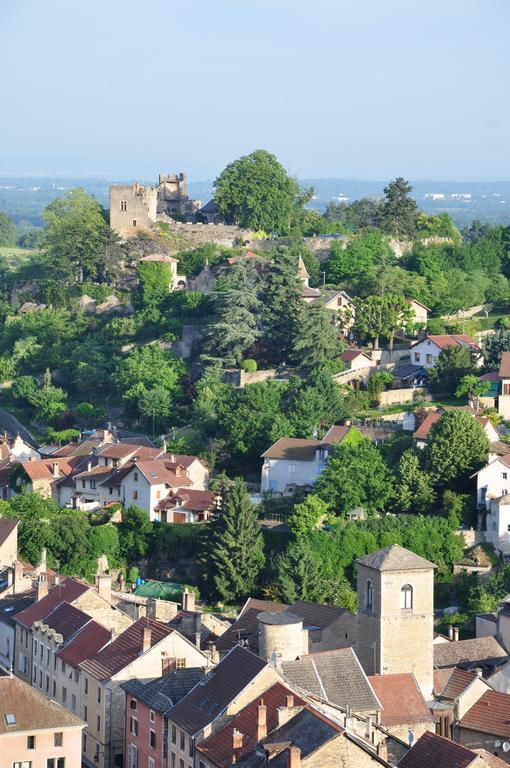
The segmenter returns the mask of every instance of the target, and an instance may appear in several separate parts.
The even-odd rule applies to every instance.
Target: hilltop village
[[[250,768],[363,768],[367,766],[490,768],[510,764],[510,227],[474,223],[460,232],[447,213],[432,217],[420,211],[403,177],[387,183],[383,198],[331,203],[323,215],[308,208],[314,190],[301,188],[274,156],[262,149],[230,163],[216,179],[211,201],[192,200],[183,173],[162,173],[152,187],[138,182],[111,185],[109,212],[79,188],[51,202],[28,251],[0,262],[0,757],[16,768],[226,768],[236,764]],[[0,213],[0,237],[17,239],[16,225]]]

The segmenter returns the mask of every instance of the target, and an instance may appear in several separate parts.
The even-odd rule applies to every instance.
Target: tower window
[[[368,611],[372,611],[373,605],[373,589],[371,581],[367,581],[366,588],[366,610]]]
[[[413,609],[413,587],[409,584],[407,584],[402,587],[400,595],[400,605],[401,609]]]
[[[127,211],[127,201],[121,201],[120,204],[120,210],[123,211]]]
[[[132,226],[135,227],[137,226],[137,221],[138,220],[134,219],[132,221]]]

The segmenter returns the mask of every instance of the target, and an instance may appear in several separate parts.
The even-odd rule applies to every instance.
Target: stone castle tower
[[[358,559],[357,593],[358,597],[358,639],[356,652],[367,675],[413,672],[422,692],[426,699],[431,698],[433,687],[433,590],[434,564],[397,545],[393,545]]]

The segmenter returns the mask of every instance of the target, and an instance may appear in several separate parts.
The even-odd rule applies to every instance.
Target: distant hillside
[[[457,226],[462,227],[477,218],[485,222],[510,224],[510,182],[485,182],[413,181],[414,195],[421,209],[428,213],[449,212]],[[108,207],[108,194],[109,180],[99,179],[22,177],[18,178],[0,178],[0,208],[17,222],[25,220],[37,225],[42,225],[41,213],[47,204],[73,187],[82,186],[90,193],[95,195],[102,205]],[[310,206],[322,212],[331,200],[350,202],[364,196],[380,197],[386,182],[342,179],[302,179],[303,186],[314,186],[315,194]],[[188,190],[191,196],[200,200],[205,204],[213,195],[212,181],[188,182]],[[152,182],[139,180],[148,184]]]

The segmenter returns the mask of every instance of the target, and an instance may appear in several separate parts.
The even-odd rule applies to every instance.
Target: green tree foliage
[[[89,538],[91,534],[91,527],[88,519],[81,511],[65,509],[53,516],[52,525],[54,537],[51,546],[51,553],[63,573],[71,575],[82,574],[87,570],[87,563],[89,559]]]
[[[259,279],[255,266],[251,260],[238,260],[224,278],[222,289],[215,294],[213,300],[213,318],[206,336],[204,357],[210,361],[218,361],[227,366],[240,364],[246,352],[259,336],[258,321],[261,309],[261,303],[258,297]]]
[[[137,269],[139,284],[138,294],[140,307],[160,304],[168,295],[172,281],[172,276],[170,264],[166,262],[142,261],[138,262]]]
[[[321,518],[325,517],[328,511],[328,507],[322,499],[314,494],[309,494],[302,503],[296,504],[288,520],[289,527],[296,538],[305,537],[311,532],[317,529],[317,526]]]
[[[416,218],[416,226],[418,236],[423,238],[432,237],[442,237],[451,238],[458,241],[460,240],[460,234],[453,222],[450,215],[446,212],[436,215],[430,215],[420,212]]]
[[[20,519],[18,530],[18,551],[21,558],[35,565],[39,562],[42,549],[47,548],[51,550],[55,537],[54,529],[52,523],[58,511],[58,507],[53,500],[44,498],[39,493],[18,494],[0,507],[0,514],[4,517]]]
[[[76,278],[80,270],[85,278],[94,278],[100,270],[100,266],[104,260],[110,235],[104,212],[98,202],[81,188],[71,190],[62,198],[57,198],[48,205],[43,214],[46,224],[44,244],[48,257],[50,267],[59,279]]]
[[[156,426],[162,426],[170,414],[171,408],[169,391],[161,386],[156,386],[150,389],[143,389],[140,393],[138,404],[138,409],[142,419],[150,421],[152,428],[152,435],[154,438]]]
[[[413,449],[408,449],[402,454],[396,470],[395,493],[394,505],[397,511],[401,513],[427,514],[433,511],[436,498],[430,474],[422,470],[422,454]]]
[[[379,371],[372,374],[367,380],[367,392],[370,397],[372,407],[373,406],[378,406],[380,402],[380,397],[386,386],[391,384],[393,382],[393,378],[392,374],[386,371]]]
[[[287,603],[292,603],[296,600],[306,600],[321,603],[325,601],[326,595],[326,588],[320,560],[315,554],[306,539],[299,538],[289,544],[285,552],[278,560],[277,569],[276,590],[281,600]]]
[[[468,400],[472,400],[484,394],[489,388],[490,384],[488,381],[482,380],[477,376],[473,374],[466,374],[461,378],[455,391],[455,397],[460,398],[467,395]]]
[[[357,298],[354,303],[354,314],[355,326],[360,333],[365,335],[372,340],[374,349],[378,348],[381,336],[388,337],[392,349],[395,333],[409,324],[412,314],[412,310],[403,295],[389,293],[384,295],[377,295],[369,296],[365,299]]]
[[[380,451],[366,439],[356,445],[346,445],[340,443],[333,455],[328,459],[327,466],[314,485],[314,493],[322,499],[330,510],[340,517],[344,517],[354,508],[362,507],[368,515],[384,512],[393,494],[393,483],[391,475],[382,458]]]
[[[401,177],[398,177],[384,188],[384,199],[379,211],[379,221],[381,228],[385,231],[398,237],[414,237],[417,229],[418,209],[416,201],[411,196],[412,188],[410,184]]]
[[[303,285],[298,275],[298,258],[289,248],[281,247],[274,254],[265,285],[263,318],[264,322],[264,337],[268,345],[270,358],[279,363],[290,360],[298,332],[302,306],[301,297]]]
[[[220,489],[219,508],[210,525],[207,538],[207,554],[210,569],[207,574],[211,591],[223,601],[228,603],[252,594],[265,561],[262,532],[257,520],[257,513],[251,502],[242,480],[238,478],[233,482],[222,482]]]
[[[119,547],[121,556],[129,562],[145,557],[148,552],[150,537],[152,532],[153,526],[146,512],[136,505],[132,505],[123,512],[122,521],[118,526],[119,536]]]
[[[379,230],[373,229],[362,233],[352,238],[345,248],[342,242],[336,241],[332,244],[329,255],[325,263],[327,279],[329,283],[357,282],[366,278],[366,273],[379,264],[387,264],[393,260],[393,253],[384,235]]]
[[[470,350],[464,347],[452,345],[445,348],[440,352],[434,368],[430,371],[429,380],[429,385],[432,391],[448,394],[454,393],[460,381],[474,369]]]
[[[183,362],[171,353],[162,350],[158,345],[149,345],[131,351],[126,357],[119,361],[114,377],[116,387],[126,404],[132,411],[136,412],[141,394],[146,390],[162,387],[172,398],[179,394],[180,382],[184,369]]]
[[[229,164],[215,181],[215,198],[219,211],[228,221],[249,229],[280,233],[286,233],[290,226],[293,209],[299,190],[297,182],[289,177],[285,169],[277,160],[275,156],[264,150],[256,150],[249,155],[244,156]]]
[[[312,370],[317,367],[322,366],[338,357],[342,349],[338,333],[333,324],[331,314],[322,304],[314,303],[303,306],[302,317],[299,329],[299,333],[295,339],[293,357],[298,366],[306,370]]]
[[[482,342],[482,351],[485,367],[489,370],[499,369],[503,352],[510,351],[510,330],[502,329],[496,331],[494,334],[485,336]]]
[[[30,399],[38,389],[39,385],[36,378],[32,376],[19,376],[13,382],[11,390],[12,397],[16,400],[29,403]]]
[[[34,391],[28,396],[28,400],[35,410],[36,417],[42,421],[48,423],[53,423],[63,414],[66,409],[67,395],[62,388],[53,386],[50,370],[46,369],[43,386]]]
[[[348,230],[355,232],[365,229],[377,227],[379,222],[379,215],[380,205],[379,201],[371,198],[361,198],[348,204],[344,202],[330,202],[327,207],[325,215],[326,219],[340,223]]]
[[[17,243],[17,231],[14,222],[4,212],[0,211],[0,246],[15,246]]]
[[[426,451],[427,468],[436,483],[441,486],[447,486],[454,490],[461,489],[469,484],[469,476],[480,468],[487,461],[489,453],[489,443],[482,426],[469,412],[461,410],[449,410],[431,427]]]

